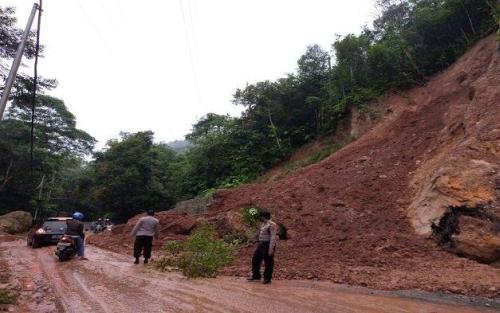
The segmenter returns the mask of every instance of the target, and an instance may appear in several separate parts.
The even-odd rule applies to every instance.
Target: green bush
[[[249,239],[245,233],[236,233],[234,234],[229,234],[224,236],[223,239],[224,241],[232,246],[239,246],[245,244],[249,241]]]
[[[168,242],[164,248],[164,253],[160,259],[156,262],[155,267],[161,271],[167,271],[176,268],[180,269],[184,275],[191,278],[202,277],[216,277],[222,267],[229,264],[232,260],[233,252],[233,247],[229,244],[218,238],[213,225],[205,224],[197,230],[184,242],[178,242],[174,241]]]
[[[0,289],[0,304],[12,304],[16,302],[16,296],[8,291],[4,289]]]
[[[247,226],[249,226],[253,227],[257,225],[259,221],[260,212],[260,208],[250,207],[248,208],[244,208],[241,210],[241,214],[242,220]]]
[[[343,144],[337,143],[335,144],[330,144],[326,145],[320,149],[319,149],[313,154],[304,162],[303,166],[305,166],[316,163],[326,158],[343,147]]]

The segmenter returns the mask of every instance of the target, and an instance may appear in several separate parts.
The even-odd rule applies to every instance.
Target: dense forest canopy
[[[295,72],[277,80],[256,82],[235,91],[233,101],[245,109],[239,118],[209,113],[198,121],[186,137],[191,144],[187,152],[179,155],[163,143],[155,143],[153,132],[122,133],[119,139],[110,140],[102,151],[93,153],[92,161],[86,162],[84,157],[91,154],[95,140],[88,134],[76,128],[75,118],[60,100],[45,94],[56,85],[55,80],[41,79],[35,122],[36,147],[32,164],[29,155],[29,123],[31,117],[28,103],[31,78],[20,75],[7,116],[0,124],[0,214],[15,209],[31,210],[37,206],[42,207],[47,215],[79,209],[94,218],[105,215],[122,221],[148,208],[162,210],[171,208],[177,201],[208,193],[217,188],[227,188],[255,179],[266,170],[289,157],[297,148],[310,141],[333,132],[353,107],[365,107],[388,90],[400,90],[424,83],[428,77],[448,67],[476,41],[497,29],[500,18],[499,3],[493,0],[379,0],[380,13],[371,27],[365,27],[361,33],[336,37],[328,51],[317,45],[310,45],[299,59]],[[0,8],[0,74],[5,78],[8,62],[13,56],[21,31],[15,27],[14,8]],[[35,54],[31,37],[24,57],[30,59]]]

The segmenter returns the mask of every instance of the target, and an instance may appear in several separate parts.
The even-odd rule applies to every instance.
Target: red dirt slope
[[[494,80],[500,72],[499,53],[495,51],[494,37],[490,36],[481,41],[448,70],[430,80],[426,86],[415,88],[404,94],[393,94],[380,101],[392,111],[374,129],[321,163],[301,169],[282,179],[262,184],[252,184],[220,192],[216,195],[210,216],[216,216],[224,212],[250,206],[257,206],[275,211],[278,219],[291,230],[292,240],[280,242],[277,254],[277,277],[284,278],[328,279],[336,282],[367,286],[384,289],[417,288],[496,297],[500,296],[500,269],[456,256],[442,250],[433,240],[417,235],[410,219],[409,207],[426,181],[414,182],[415,174],[433,162],[451,142],[468,140],[467,133],[479,136],[486,131],[500,128],[499,106],[500,102],[500,86]],[[247,275],[251,251],[250,247],[242,250],[234,265],[227,269],[228,274]],[[500,145],[474,158],[483,157],[498,167]],[[458,119],[449,117],[460,113],[468,123],[449,125]],[[449,164],[461,155],[447,154],[443,160]],[[498,209],[498,199],[490,200],[490,204]],[[494,89],[482,90],[481,86]],[[489,176],[485,183],[492,183]],[[489,96],[481,96],[487,91]]]
[[[217,193],[209,210],[203,216],[223,227],[232,221],[242,207],[257,206],[273,211],[279,221],[288,226],[292,239],[279,243],[276,258],[276,277],[291,279],[297,278],[318,279],[382,289],[419,289],[496,297],[500,297],[500,268],[470,260],[445,251],[434,240],[429,238],[430,220],[440,217],[451,206],[487,206],[485,214],[490,220],[479,219],[475,216],[463,216],[458,220],[462,231],[456,239],[461,248],[453,252],[469,255],[495,257],[498,234],[493,218],[500,218],[500,71],[500,53],[496,51],[494,37],[489,36],[478,43],[450,68],[432,79],[425,85],[400,94],[391,94],[380,100],[379,106],[388,112],[376,126],[357,140],[320,163],[297,170],[285,177],[264,183],[250,184]],[[240,249],[233,265],[224,272],[231,275],[247,275],[253,246]],[[110,241],[120,245],[134,222],[130,221],[126,231],[110,236]],[[165,213],[162,224],[165,228],[179,213]],[[92,240],[102,246],[110,246],[100,235]],[[168,239],[175,230],[164,228],[163,239]],[[487,236],[487,242],[480,241]]]

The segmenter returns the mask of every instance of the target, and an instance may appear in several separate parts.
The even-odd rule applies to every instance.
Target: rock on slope
[[[32,218],[30,213],[23,211],[14,211],[7,214],[0,216],[0,233],[5,232],[11,234],[16,234],[28,231],[32,224]]]
[[[499,296],[500,269],[456,256],[445,251],[429,236],[432,222],[438,223],[446,212],[455,223],[441,223],[444,229],[452,229],[446,245],[455,252],[486,261],[494,261],[498,248],[499,189],[500,131],[500,55],[495,49],[494,36],[489,36],[478,43],[452,66],[447,70],[433,78],[424,86],[414,88],[402,94],[392,94],[380,100],[391,111],[374,129],[321,163],[301,169],[282,179],[264,184],[252,184],[220,192],[216,195],[210,216],[253,205],[271,209],[294,234],[293,239],[279,244],[277,276],[290,278],[330,279],[337,282],[366,285],[378,288],[421,288],[429,290],[450,290],[454,292]],[[242,250],[235,264],[226,271],[231,274],[247,274],[251,251],[250,247]]]

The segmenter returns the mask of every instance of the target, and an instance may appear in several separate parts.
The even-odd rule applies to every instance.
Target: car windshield
[[[65,230],[67,226],[66,222],[64,221],[45,221],[43,225],[43,229],[47,230],[56,231]]]

